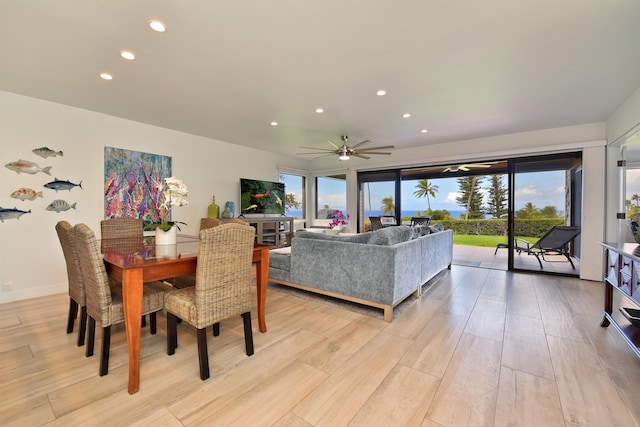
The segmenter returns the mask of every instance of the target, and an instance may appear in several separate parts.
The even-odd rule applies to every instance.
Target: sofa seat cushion
[[[404,225],[394,226],[382,228],[371,233],[371,236],[368,242],[369,244],[389,246],[408,241],[413,238],[413,231],[411,227]]]

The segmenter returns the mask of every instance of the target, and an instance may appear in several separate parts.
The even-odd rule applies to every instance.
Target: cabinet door
[[[606,266],[605,279],[612,285],[617,287],[619,282],[619,273],[620,255],[614,251],[606,250]]]

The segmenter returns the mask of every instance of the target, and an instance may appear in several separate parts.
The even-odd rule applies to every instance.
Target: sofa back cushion
[[[371,236],[368,242],[370,244],[386,246],[394,245],[400,243],[413,239],[413,231],[411,227],[404,225],[399,226],[395,226],[387,227],[371,232]]]
[[[354,243],[361,243],[365,244],[369,242],[370,238],[371,232],[365,233],[360,233],[352,235],[345,236],[330,234],[318,233],[303,231],[298,231],[295,236],[297,238],[314,239],[321,240],[338,241]]]

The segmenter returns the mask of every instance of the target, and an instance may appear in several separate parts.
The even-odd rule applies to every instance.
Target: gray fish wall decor
[[[4,222],[5,219],[18,219],[23,215],[29,213],[31,213],[31,210],[26,211],[15,208],[11,209],[5,208],[0,207],[0,222]]]
[[[66,211],[72,208],[76,210],[76,202],[69,206],[69,203],[64,200],[58,199],[56,199],[46,207],[46,210],[60,213],[61,212]]]
[[[41,157],[46,158],[50,157],[63,156],[63,152],[61,151],[56,151],[52,150],[47,147],[39,147],[41,148],[34,149],[31,151],[35,154]]]
[[[76,186],[81,188],[82,190],[82,182],[81,180],[79,184],[75,184],[66,179],[66,181],[55,178],[55,180],[44,185],[45,188],[53,189],[57,192],[60,190],[67,190],[71,191],[72,188],[76,187]]]

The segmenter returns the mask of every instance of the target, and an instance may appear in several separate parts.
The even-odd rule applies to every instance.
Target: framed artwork
[[[161,192],[157,186],[162,186],[164,178],[171,177],[172,157],[109,147],[104,147],[104,212],[105,219],[116,217],[127,217],[142,218],[147,223],[160,222],[160,214]]]

